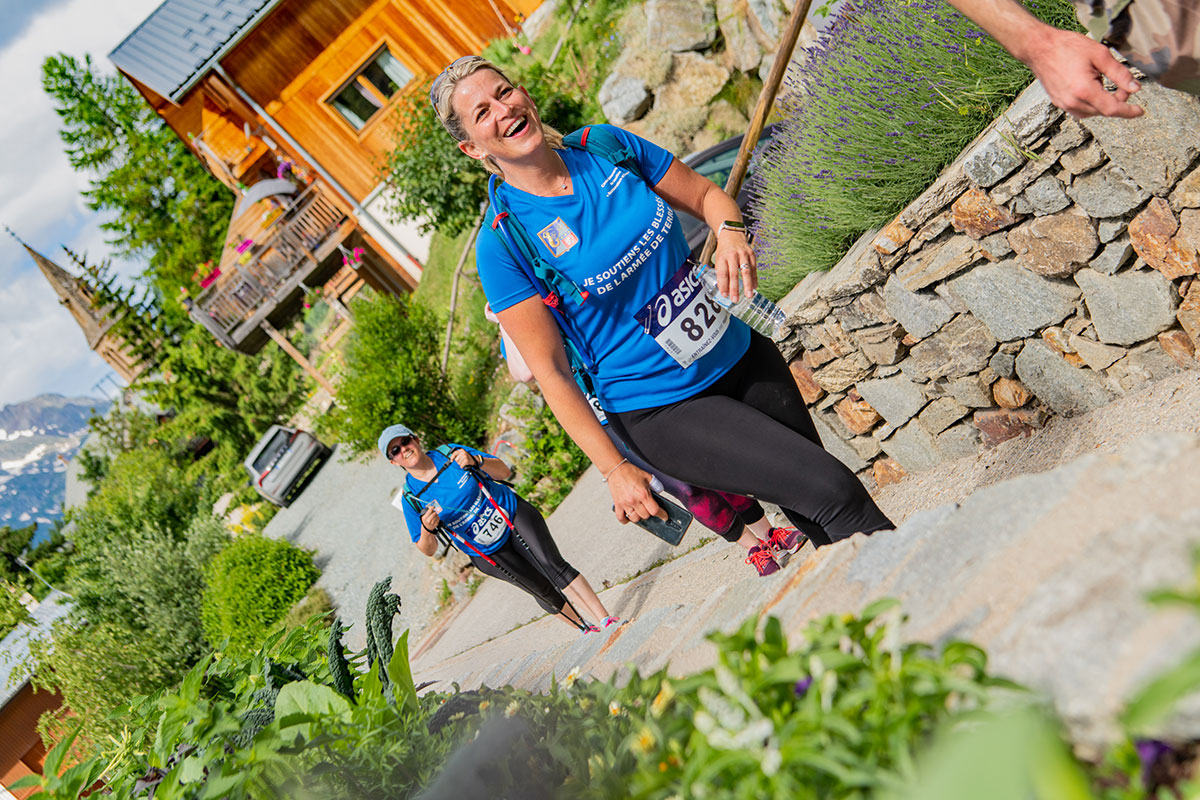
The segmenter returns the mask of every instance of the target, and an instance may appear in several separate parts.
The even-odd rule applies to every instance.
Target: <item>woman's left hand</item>
[[[451,459],[460,467],[464,469],[477,467],[481,465],[483,459],[477,459],[473,454],[469,453],[463,448],[457,448],[451,454]]]
[[[718,235],[713,261],[719,292],[735,303],[742,297],[753,294],[757,285],[757,262],[746,236],[738,231],[726,229]]]

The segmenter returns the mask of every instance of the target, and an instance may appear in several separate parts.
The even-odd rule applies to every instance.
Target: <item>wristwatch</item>
[[[722,222],[718,229],[717,234],[718,236],[726,230],[731,230],[745,235],[747,231],[745,223],[743,221],[731,220],[727,220]]]

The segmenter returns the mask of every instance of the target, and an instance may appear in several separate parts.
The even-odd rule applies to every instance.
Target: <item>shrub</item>
[[[339,388],[338,405],[318,422],[322,437],[342,443],[351,453],[359,455],[375,452],[379,432],[388,425],[400,422],[414,429],[429,446],[449,440],[472,445],[481,439],[485,420],[462,409],[439,362],[442,330],[435,314],[418,302],[404,298],[378,297],[370,302],[355,302],[356,324],[345,349],[345,375]]]
[[[263,642],[272,626],[283,619],[293,605],[302,599],[319,574],[310,554],[286,541],[251,535],[236,539],[210,563],[205,571],[205,586],[201,606],[201,618],[206,639],[218,646],[228,638],[228,649],[240,653],[251,653]]]
[[[516,473],[515,490],[547,516],[570,492],[579,476],[591,462],[586,455],[568,435],[545,404],[535,409],[530,402],[517,409],[517,414],[525,420],[525,454],[514,466]]]
[[[1032,73],[966,19],[938,0],[856,0],[846,3],[813,47],[806,49],[799,85],[779,103],[784,122],[762,158],[751,190],[764,293],[776,299],[787,293],[804,274],[833,266],[853,240],[869,228],[884,223],[920,194],[940,171],[1030,82]],[[1073,25],[1072,7],[1061,0],[1046,0],[1030,9],[1053,24]]]

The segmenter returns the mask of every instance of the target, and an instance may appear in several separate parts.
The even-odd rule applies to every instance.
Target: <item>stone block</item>
[[[597,96],[602,111],[610,123],[617,125],[623,125],[641,117],[653,103],[653,97],[648,91],[643,80],[635,77],[611,73],[602,85]]]
[[[1164,352],[1183,368],[1199,368],[1200,364],[1195,357],[1195,347],[1191,340],[1185,332],[1179,329],[1174,329],[1158,335],[1157,340]]]
[[[918,421],[925,430],[934,435],[942,432],[969,413],[969,409],[961,405],[950,397],[943,397],[931,401],[918,415]]]
[[[1052,175],[1047,174],[1042,176],[1027,187],[1023,195],[1031,207],[1035,215],[1042,216],[1060,211],[1068,207],[1071,201],[1067,196],[1060,181]]]
[[[874,364],[889,365],[897,363],[905,353],[905,347],[902,343],[903,330],[898,323],[894,322],[889,324],[858,330],[854,335],[860,349]]]
[[[748,73],[756,69],[762,60],[763,48],[755,36],[745,13],[739,0],[717,0],[716,13],[724,43],[726,52],[735,68],[743,72]]]
[[[975,185],[985,188],[992,187],[1011,174],[1025,162],[1025,156],[1004,137],[999,130],[994,129],[984,134],[963,158],[962,165],[966,174]]]
[[[834,410],[841,421],[852,434],[859,435],[867,433],[880,421],[881,416],[856,390],[850,389],[845,397],[834,406]]]
[[[935,294],[943,300],[951,311],[956,315],[968,312],[970,310],[966,305],[961,298],[952,292],[946,283],[936,284],[933,290]]]
[[[969,181],[961,159],[947,167],[930,186],[901,212],[898,218],[903,225],[916,230],[932,217],[944,209],[968,188]]]
[[[941,234],[950,229],[952,221],[952,214],[951,210],[946,210],[929,219],[916,233],[910,241],[909,250],[910,255],[918,251],[925,244],[938,238]]]
[[[1040,340],[1028,341],[1016,360],[1016,372],[1021,381],[1044,403],[1060,415],[1073,416],[1098,408],[1110,402],[1113,396],[1098,374],[1088,369],[1074,367]]]
[[[904,247],[914,235],[914,231],[896,219],[879,232],[872,244],[875,250],[882,255],[892,255]]]
[[[694,52],[675,52],[670,80],[655,92],[654,102],[656,111],[672,112],[707,106],[728,82],[730,73],[723,67]]]
[[[973,240],[965,236],[953,236],[941,244],[922,250],[919,254],[909,258],[895,273],[903,286],[911,292],[915,292],[943,279],[948,278],[983,258],[982,248]]]
[[[836,308],[833,312],[834,317],[838,320],[845,331],[852,331],[867,327],[893,322],[894,318],[888,313],[885,302],[877,292],[871,291],[861,295],[846,305]]]
[[[810,405],[821,399],[825,392],[817,382],[815,378],[813,369],[801,359],[795,359],[789,363],[789,368],[804,401]]]
[[[873,366],[863,353],[856,352],[836,360],[814,372],[814,376],[819,386],[827,392],[840,392],[869,375]]]
[[[989,360],[988,365],[996,374],[1002,378],[1010,378],[1014,375],[1015,356],[1010,354],[998,351]]]
[[[1023,191],[1040,177],[1053,168],[1056,159],[1051,157],[1045,158],[1040,157],[1029,161],[1004,181],[995,186],[990,193],[991,201],[1002,205],[1019,198]],[[1027,214],[1031,212],[1031,208],[1015,205],[1013,209],[1014,213]]]
[[[1099,245],[1099,241],[1091,221],[1085,216],[1068,211],[1036,218],[1009,232],[1008,239],[1016,254],[1016,261],[1021,266],[1043,276],[1054,277],[1064,277],[1072,274],[1091,259]]]
[[[872,471],[877,487],[882,487],[899,482],[908,476],[908,472],[891,456],[878,459],[872,464]]]
[[[819,290],[828,273],[823,271],[809,273],[777,304],[784,312],[788,323],[814,324],[824,319],[830,313],[830,304],[820,297]]]
[[[1103,243],[1111,242],[1127,230],[1127,221],[1122,218],[1115,218],[1111,219],[1102,219],[1097,221],[1097,231],[1099,239]]]
[[[982,446],[990,448],[1015,437],[1028,437],[1034,429],[1040,428],[1044,423],[1044,415],[1035,409],[992,409],[974,413],[972,422],[980,433]]]
[[[1200,351],[1200,281],[1193,281],[1187,291],[1177,311],[1177,320],[1192,342],[1194,347]]]
[[[1065,118],[1061,124],[1057,133],[1049,140],[1049,147],[1053,150],[1060,152],[1068,151],[1077,147],[1085,142],[1090,138],[1090,134],[1073,118]]]
[[[860,237],[847,253],[826,275],[819,292],[821,297],[827,300],[833,300],[859,294],[880,282],[886,275],[886,271],[881,265],[878,253],[870,246],[875,234],[873,230]]]
[[[1194,135],[1200,128],[1200,105],[1193,96],[1166,88],[1147,80],[1129,102],[1145,107],[1146,113],[1135,119],[1096,117],[1081,120],[1081,124],[1093,135],[1109,158],[1146,191],[1154,195],[1164,196],[1184,174],[1200,154],[1200,138]]]
[[[690,0],[649,0],[645,3],[646,23],[646,42],[674,52],[707,49],[713,42],[717,32],[717,20],[714,6],[710,3],[697,3]]]
[[[822,346],[828,348],[835,357],[842,357],[854,352],[856,348],[853,339],[846,333],[841,324],[836,320],[830,320],[813,327],[813,333]]]
[[[1015,224],[1016,218],[1009,210],[993,202],[983,190],[973,187],[964,192],[951,206],[951,222],[955,230],[977,240]]]
[[[1093,140],[1084,145],[1063,153],[1059,158],[1059,164],[1072,175],[1079,175],[1097,167],[1105,161],[1105,156],[1098,143]]]
[[[881,446],[878,440],[871,436],[856,436],[848,441],[849,445],[855,450],[859,457],[869,462],[883,452]]]
[[[926,403],[925,395],[918,386],[903,375],[896,375],[891,377],[862,381],[855,387],[860,396],[891,425],[896,426],[902,425],[918,413]]]
[[[1010,409],[1021,408],[1033,399],[1033,394],[1019,381],[1011,378],[1001,377],[992,386],[992,391],[997,405],[1003,408]]]
[[[1179,215],[1180,222],[1175,237],[1174,243],[1185,257],[1190,260],[1196,258],[1197,253],[1200,249],[1200,210],[1187,208],[1182,210]]]
[[[1195,208],[1200,207],[1200,165],[1189,172],[1176,186],[1170,195],[1170,203],[1173,209],[1178,210],[1185,208]]]
[[[1093,217],[1118,217],[1133,211],[1150,197],[1146,192],[1117,166],[1109,164],[1089,174],[1078,177],[1072,183],[1067,192],[1079,207]]]
[[[1084,269],[1075,274],[1075,280],[1082,290],[1089,314],[1099,340],[1108,344],[1129,345],[1145,340],[1173,326],[1175,319],[1176,302],[1173,287],[1161,274],[1151,271],[1129,271],[1116,275],[1105,275],[1090,269]]]
[[[1040,332],[1041,338],[1053,349],[1061,355],[1073,354],[1075,352],[1073,347],[1069,344],[1067,332],[1061,327],[1049,327]]]
[[[962,422],[951,427],[936,436],[935,441],[939,451],[945,459],[952,460],[975,455],[981,447],[980,433],[976,427],[969,422]]]
[[[1041,328],[1060,322],[1073,312],[1079,293],[1077,287],[1067,282],[1041,277],[1019,267],[1012,260],[993,264],[981,265],[948,282],[949,290],[961,299],[975,316],[979,318],[998,341],[1009,341],[1028,337]]]
[[[813,422],[824,449],[840,461],[852,471],[857,473],[868,465],[837,431],[818,415],[813,415]]]
[[[1179,230],[1179,223],[1166,200],[1156,197],[1128,224],[1131,244],[1141,258],[1168,278],[1173,279],[1200,272],[1200,262],[1194,249],[1190,247],[1190,236],[1181,242],[1176,235]]]
[[[887,439],[881,442],[882,450],[910,472],[918,472],[933,468],[942,461],[942,457],[932,436],[914,420],[903,427],[898,429]]]
[[[1128,236],[1119,236],[1104,247],[1099,254],[1089,262],[1089,267],[1098,272],[1110,275],[1115,273],[1130,260],[1134,252]]]
[[[908,360],[913,362],[914,369],[929,379],[959,376],[979,371],[986,365],[997,344],[996,340],[981,321],[971,314],[963,314],[951,321],[936,334],[913,347]]]
[[[1063,112],[1052,103],[1041,84],[1035,82],[1022,91],[1002,114],[998,128],[1011,132],[1022,145],[1030,146],[1064,116]]]
[[[1126,393],[1138,390],[1152,382],[1160,380],[1180,370],[1180,365],[1160,347],[1156,340],[1131,349],[1126,356],[1112,365],[1107,371],[1110,386],[1119,392]]]
[[[1085,365],[1096,371],[1104,370],[1120,358],[1124,357],[1126,350],[1120,347],[1100,343],[1076,334],[1071,334],[1067,339],[1075,354],[1081,358]]]
[[[962,405],[972,408],[985,408],[993,405],[988,382],[983,381],[979,375],[969,375],[950,381],[947,386],[947,390],[952,397]]]
[[[907,332],[920,339],[928,337],[953,317],[953,312],[942,298],[929,291],[912,292],[905,288],[898,277],[894,275],[889,277],[883,288],[882,297],[888,312]]]
[[[983,249],[985,257],[991,261],[999,261],[1014,252],[1008,241],[1007,234],[1002,232],[998,232],[980,240],[980,245]]]
[[[805,350],[803,356],[804,360],[812,369],[816,369],[837,358],[828,347],[821,347],[811,350]]]

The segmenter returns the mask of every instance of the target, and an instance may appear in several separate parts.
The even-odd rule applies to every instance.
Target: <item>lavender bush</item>
[[[940,0],[847,0],[813,47],[806,49],[798,86],[789,79],[780,107],[784,123],[760,162],[752,191],[763,292],[774,299],[786,294],[805,273],[831,267],[863,231],[886,222],[922,192],[933,179],[1032,79],[1031,72],[979,29]],[[1044,0],[1028,7],[1041,18],[1060,27],[1074,27],[1073,9],[1065,0]]]

